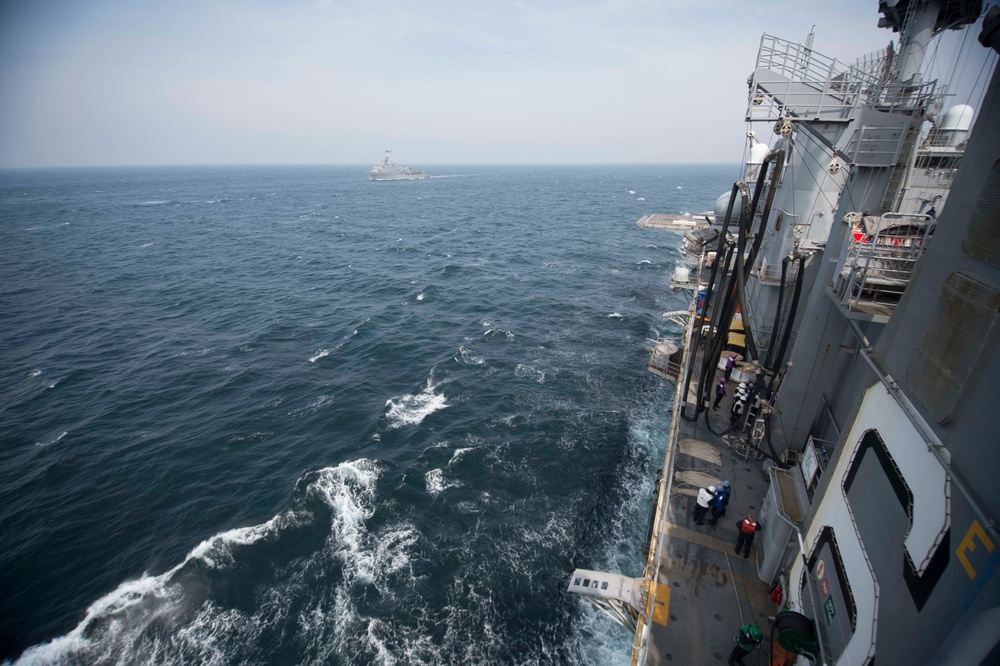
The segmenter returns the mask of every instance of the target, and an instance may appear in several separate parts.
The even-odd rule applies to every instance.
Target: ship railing
[[[891,213],[876,217],[851,212],[844,220],[852,226],[852,236],[834,290],[842,305],[851,311],[865,310],[872,303],[888,309],[894,308],[908,285],[917,262],[922,256],[933,227],[933,219],[928,215],[906,215]]]
[[[833,121],[848,121],[854,109],[864,103],[884,109],[913,108],[928,105],[942,96],[934,81],[918,85],[898,83],[891,83],[884,63],[864,63],[861,67],[842,63],[800,44],[765,34],[762,38],[751,86],[746,121],[772,121],[786,116]]]

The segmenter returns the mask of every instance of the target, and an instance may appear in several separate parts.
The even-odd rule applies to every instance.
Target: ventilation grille
[[[996,242],[1000,234],[1000,160],[993,167],[973,212],[968,232],[962,243],[963,250],[967,255],[996,267],[1000,267],[1000,242]]]
[[[982,355],[983,348],[1000,312],[1000,291],[961,273],[952,273],[944,284],[930,322],[907,368],[907,385],[915,397],[938,423],[945,423],[951,416],[962,395],[966,382],[974,371]]]

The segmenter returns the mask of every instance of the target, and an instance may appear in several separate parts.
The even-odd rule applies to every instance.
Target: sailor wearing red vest
[[[747,515],[747,517],[738,523],[738,534],[736,544],[734,550],[738,555],[742,547],[744,551],[743,557],[748,558],[753,542],[755,533],[763,529],[762,525],[756,521],[752,515]]]

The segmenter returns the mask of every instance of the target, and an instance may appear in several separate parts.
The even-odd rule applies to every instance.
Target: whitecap
[[[536,382],[541,384],[545,382],[546,373],[524,364],[518,364],[515,369],[515,377],[532,377]]]
[[[635,195],[636,193],[636,191],[634,190],[628,190],[628,193],[631,195]]]
[[[514,339],[514,334],[506,329],[498,328],[490,329],[483,333],[483,337],[504,336],[509,341]]]
[[[60,434],[54,438],[44,442],[35,442],[35,445],[41,447],[47,447],[52,445],[58,442],[65,437],[68,433],[68,431],[65,431]]]
[[[651,265],[652,262],[649,260],[642,259],[644,260],[639,261],[637,265]]]
[[[486,364],[485,360],[477,355],[470,349],[464,346],[460,346],[459,352],[455,359],[458,362],[468,365],[481,366]]]
[[[462,458],[464,454],[470,451],[474,450],[475,447],[463,447],[455,450],[448,464],[450,466]]]
[[[417,295],[416,300],[418,301],[422,301],[424,300],[426,296],[425,293],[421,292],[421,293]]]
[[[151,246],[155,244],[155,242],[150,242],[140,245],[141,248],[146,248]]]
[[[29,376],[34,377],[38,376],[42,373],[42,369],[35,369],[29,373]]]
[[[444,479],[444,474],[442,469],[435,469],[428,471],[425,475],[425,483],[427,491],[431,496],[436,496],[446,489],[459,486],[461,484],[453,483],[447,483]]]
[[[624,319],[623,315],[617,312],[613,312],[613,313],[607,315],[607,318]]]
[[[643,197],[637,197],[637,201],[645,201],[645,198]]]
[[[325,357],[329,355],[330,351],[326,349],[320,349],[314,356],[309,359],[309,362],[315,363],[316,361]]]
[[[216,570],[238,567],[239,547],[277,540],[283,531],[307,525],[316,519],[308,510],[288,510],[261,524],[229,530],[212,536],[195,546],[179,564],[156,577],[144,572],[138,579],[126,581],[89,605],[82,621],[67,634],[29,648],[21,655],[18,664],[97,663],[122,661],[140,644],[156,653],[157,647],[164,650],[157,660],[165,662],[178,660],[177,640],[201,654],[193,661],[225,663],[227,655],[214,644],[214,639],[239,636],[243,625],[256,632],[268,619],[264,608],[251,617],[235,609],[224,609],[207,600],[165,645],[155,637],[162,623],[183,616],[197,599],[192,599],[187,566],[194,561]],[[305,489],[305,494],[321,501],[332,510],[330,533],[324,548],[342,561],[349,580],[362,580],[373,575],[381,578],[408,565],[408,553],[416,539],[415,531],[408,525],[394,526],[377,537],[366,531],[365,523],[374,513],[376,484],[380,471],[375,461],[360,459],[310,473],[314,478]]]
[[[409,425],[416,425],[423,421],[430,414],[448,407],[445,396],[434,392],[435,387],[429,377],[426,386],[421,392],[397,397],[387,400],[386,405],[388,409],[386,416],[389,423],[389,427],[394,429]]]
[[[146,206],[162,205],[170,202],[167,200],[150,200],[144,201],[138,203],[137,205]]]

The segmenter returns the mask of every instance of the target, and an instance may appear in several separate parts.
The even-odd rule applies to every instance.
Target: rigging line
[[[812,169],[805,169],[807,175],[809,175],[817,189],[817,193],[824,199],[827,204],[833,207],[834,203],[829,193],[823,191],[823,183],[817,180]],[[827,168],[823,165],[812,155],[807,151],[799,151],[808,156],[818,168],[825,173],[824,180],[827,180],[831,177]],[[812,207],[808,212],[809,216],[815,209],[815,202]],[[831,161],[834,155],[831,155]]]
[[[725,555],[730,574],[731,581],[733,585],[734,593],[736,596],[738,608],[740,616],[741,627],[746,624],[744,620],[742,609],[742,602],[738,591],[736,585],[735,577],[731,565],[730,559],[727,552]]]
[[[995,59],[996,55],[996,51],[992,51],[990,56],[984,59],[979,73],[965,101],[969,105],[980,86],[980,81],[984,81],[983,92],[977,96],[979,97],[975,106],[980,107],[982,99],[985,95],[986,88],[985,81],[989,79],[989,76],[983,76],[990,61]],[[992,72],[992,65],[990,69]]]

